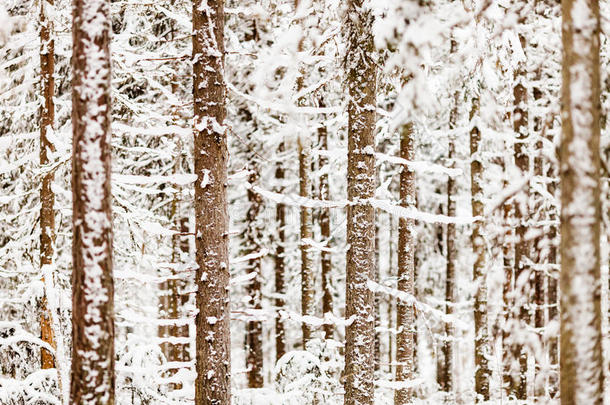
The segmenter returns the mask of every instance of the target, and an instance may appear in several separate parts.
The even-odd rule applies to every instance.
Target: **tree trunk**
[[[453,313],[453,306],[456,299],[455,295],[456,279],[456,258],[457,254],[456,241],[456,225],[452,223],[448,223],[446,230],[446,260],[445,308],[445,312],[449,318]],[[445,340],[442,349],[444,362],[439,373],[439,384],[441,390],[450,393],[453,389],[453,341],[455,333],[452,322],[445,322]],[[459,93],[454,93],[454,106],[451,112],[450,119],[450,128],[451,134],[449,137],[448,158],[451,169],[455,167],[455,136],[454,132],[456,128],[458,111]],[[457,194],[457,190],[456,183],[453,177],[449,176],[447,182],[447,216],[452,217],[456,216],[456,205],[455,198]],[[452,40],[452,50],[455,46],[455,41]]]
[[[263,330],[263,325],[261,319],[247,321],[246,330],[246,364],[249,388],[262,388],[264,383],[263,374],[263,344],[262,340]],[[262,248],[260,244],[262,237],[257,221],[263,207],[262,197],[250,188],[247,193],[250,206],[247,213],[247,222],[248,226],[245,237],[246,248],[245,255],[256,255]],[[257,311],[262,310],[262,293],[261,289],[262,273],[262,261],[261,256],[248,260],[247,270],[247,274],[254,273],[254,277],[249,282],[247,288],[248,295],[250,298],[249,307]],[[250,169],[252,173],[249,177],[249,182],[253,187],[258,181],[259,177],[258,172],[258,168],[251,165]],[[256,157],[250,156],[250,162],[255,161]]]
[[[279,203],[276,206],[276,217],[278,233],[278,240],[276,244],[275,265],[275,288],[276,296],[274,304],[276,308],[275,328],[276,362],[286,353],[285,330],[279,311],[284,309],[285,305],[285,301],[284,297],[285,291],[284,281],[285,263],[285,248],[286,238],[285,234],[286,220],[286,205]],[[281,161],[285,143],[281,142],[278,148],[279,159],[276,165],[275,177],[278,184],[277,193],[282,194],[284,190],[283,183],[285,176],[283,165]]]
[[[561,276],[560,280],[561,296],[561,319],[560,396],[562,405],[583,404],[601,405],[603,401],[603,363],[601,343],[600,228],[601,217],[600,194],[600,63],[599,50],[600,18],[598,0],[578,1],[562,0],[563,77],[561,110],[562,122],[562,140],[560,150],[561,206]]]
[[[332,273],[332,256],[330,250],[324,250],[321,252],[322,284],[323,295],[322,304],[323,315],[333,315]],[[319,220],[322,240],[324,241],[327,249],[331,249],[330,209],[327,206],[320,209]],[[319,192],[322,201],[330,201],[329,178],[329,172],[325,171],[320,177]],[[328,135],[326,126],[321,126],[318,131],[319,146],[322,152],[328,151]],[[324,331],[325,339],[333,339],[334,335],[334,327],[330,322],[324,325]],[[319,167],[322,171],[328,164],[328,159],[325,155],[320,155],[319,162]],[[322,101],[319,107],[323,107]]]
[[[110,87],[111,71],[109,43],[110,39],[110,2],[102,0],[75,0],[73,7],[73,52],[72,115],[73,137],[72,176],[73,204],[73,264],[72,283],[73,295],[72,312],[73,340],[71,382],[71,404],[114,404],[115,388],[115,377],[113,300],[114,290],[112,272],[111,162],[111,110]]]
[[[471,239],[475,261],[473,268],[473,280],[475,288],[474,306],[475,338],[475,391],[478,401],[489,401],[489,381],[491,372],[488,363],[488,358],[490,351],[487,316],[487,284],[486,249],[484,235],[485,222],[479,219],[474,223]],[[471,173],[471,192],[472,216],[476,218],[484,217],[484,208],[482,184],[483,168],[479,151],[481,136],[478,126],[474,125],[470,133]],[[471,123],[479,113],[479,98],[474,98],[472,104],[470,117]]]
[[[528,263],[530,254],[530,243],[526,239],[526,233],[528,229],[529,212],[528,207],[530,186],[529,181],[523,190],[524,201],[518,201],[514,204],[516,224],[516,239],[514,261],[515,288],[513,292],[515,322],[513,324],[511,348],[513,359],[519,359],[519,370],[511,370],[511,390],[517,399],[525,400],[527,396],[527,364],[528,360],[527,349],[524,343],[529,318],[528,308],[530,267]],[[522,70],[518,70],[516,74],[517,84],[514,89],[514,105],[513,124],[517,139],[514,145],[514,154],[515,164],[525,178],[529,175],[529,157],[527,151],[528,129],[527,91],[523,83],[526,73]],[[520,34],[521,47],[525,49],[526,43],[525,38]]]
[[[41,0],[40,24],[41,22],[40,35],[41,45],[40,54],[42,95],[44,99],[41,107],[40,150],[40,165],[44,166],[50,163],[48,154],[54,151],[54,147],[46,134],[54,128],[55,107],[53,98],[55,92],[54,69],[55,59],[53,29],[53,23],[47,16],[47,7],[54,7],[53,0]],[[40,195],[41,204],[40,219],[41,232],[40,241],[40,261],[41,269],[45,266],[52,265],[53,261],[55,233],[55,212],[54,208],[55,196],[51,188],[54,178],[54,173],[50,171],[42,179]],[[40,304],[40,318],[41,340],[56,348],[52,325],[51,312],[47,307],[47,294],[45,289]],[[41,369],[55,368],[55,362],[53,354],[43,348],[41,352]],[[42,281],[45,282],[43,269]]]
[[[375,48],[372,33],[373,15],[371,10],[363,7],[363,0],[349,0],[346,25],[348,37],[346,61],[347,70],[347,85],[349,93],[348,116],[348,164],[347,183],[349,204],[347,215],[347,242],[349,246],[346,257],[346,318],[353,321],[346,326],[345,373],[345,405],[364,405],[373,403],[374,331],[373,294],[367,284],[374,276],[375,264],[374,260],[375,220],[374,208],[366,200],[374,197],[375,187],[375,142],[374,138],[376,122],[376,65],[372,57]]]
[[[195,405],[212,404],[225,405],[231,402],[230,369],[230,336],[229,261],[228,252],[229,222],[226,191],[228,154],[227,145],[227,129],[224,123],[226,115],[226,86],[224,78],[224,0],[194,0],[193,5],[193,92],[194,96],[195,172],[197,179],[195,184],[196,256],[198,266],[196,281],[198,290],[196,304],[198,311],[196,318],[196,362]]]
[[[414,304],[398,300],[396,305],[397,319],[396,325],[398,330],[396,341],[396,383],[407,383],[414,378],[414,354],[416,346],[415,337],[415,321]],[[415,297],[415,221],[410,218],[399,218],[398,252],[398,290]],[[415,172],[405,164],[400,175],[400,206],[405,207],[414,207],[416,202],[416,193]],[[413,124],[409,123],[402,126],[400,130],[400,152],[401,158],[410,161],[414,160]],[[399,405],[411,403],[414,391],[410,388],[399,388],[395,391],[394,404]]]

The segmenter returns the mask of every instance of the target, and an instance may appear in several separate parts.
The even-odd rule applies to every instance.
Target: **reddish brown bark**
[[[376,183],[375,179],[374,132],[376,120],[376,64],[372,58],[375,47],[372,34],[373,12],[363,6],[363,0],[349,0],[346,25],[348,38],[347,53],[347,86],[349,94],[348,113],[348,167],[347,180],[348,198],[350,202],[347,212],[347,241],[349,246],[346,257],[346,318],[352,321],[346,327],[345,369],[344,374],[345,395],[344,400],[346,405],[364,405],[373,403],[374,333],[373,295],[367,283],[374,277],[375,264],[374,260],[375,216],[374,208],[366,200],[374,197]]]
[[[53,22],[47,18],[47,8],[54,6],[53,0],[41,0],[40,20],[41,26],[40,31],[41,47],[40,51],[41,81],[42,93],[44,101],[41,107],[40,131],[40,166],[50,164],[48,153],[54,151],[54,147],[48,138],[48,131],[54,128],[55,108],[54,101],[55,87],[54,72],[55,58],[53,28]],[[50,170],[43,178],[41,186],[40,197],[41,202],[40,221],[41,232],[40,239],[40,262],[41,268],[53,263],[55,232],[55,212],[54,207],[55,195],[51,188],[54,178],[54,173]],[[41,340],[56,348],[52,324],[51,314],[47,306],[46,288],[40,302],[40,318]],[[41,367],[44,369],[55,368],[55,363],[53,354],[43,348],[41,352]],[[44,285],[45,281],[43,274],[42,279]]]
[[[230,339],[229,260],[228,253],[229,221],[226,192],[228,155],[227,144],[227,129],[224,123],[226,115],[226,85],[224,77],[224,0],[194,0],[193,5],[193,74],[195,157],[194,167],[197,178],[195,185],[196,260],[198,265],[196,280],[198,290],[196,304],[198,311],[196,318],[196,362],[195,405],[212,404],[225,405],[231,402],[230,369]]]
[[[276,308],[275,329],[276,359],[276,363],[286,352],[285,331],[283,322],[278,312],[284,309],[285,303],[284,295],[285,293],[284,279],[285,265],[285,248],[286,238],[285,234],[286,220],[286,205],[278,203],[276,207],[276,217],[278,233],[278,240],[276,244],[275,265],[275,288],[276,296],[274,304]],[[282,183],[285,177],[283,162],[279,160],[276,166],[275,177],[278,183],[277,193],[281,194],[284,189]],[[282,142],[277,149],[281,160],[284,150],[284,145]]]
[[[73,137],[72,174],[73,209],[72,339],[73,341],[70,401],[75,404],[114,404],[115,380],[113,298],[112,255],[111,181],[110,80],[110,2],[101,0],[75,0],[73,7],[73,52],[72,115]]]

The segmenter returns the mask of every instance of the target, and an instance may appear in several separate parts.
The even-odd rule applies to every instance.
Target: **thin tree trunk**
[[[300,208],[300,240],[301,262],[301,310],[302,316],[315,316],[315,279],[311,246],[310,242],[313,238],[312,225],[313,221],[312,208],[302,205]],[[303,133],[306,129],[305,124],[299,129],[298,142],[299,168],[299,192],[300,196],[308,199],[312,197],[312,181],[311,176],[313,159],[312,161],[311,141],[309,133]],[[312,338],[313,328],[311,324],[303,320],[302,323],[302,340],[304,350],[308,341]],[[297,78],[296,91],[299,92],[304,88],[304,71],[301,70],[299,77]],[[304,52],[304,38],[301,38],[298,44],[298,53]],[[297,101],[300,106],[305,105],[305,99],[302,97]],[[295,0],[295,11],[299,8],[300,0]]]
[[[388,297],[387,307],[388,327],[389,331],[388,336],[388,373],[392,375],[393,373],[393,364],[394,358],[393,354],[394,346],[394,333],[393,329],[394,325],[393,321],[394,317],[394,300],[392,296]],[[389,215],[389,243],[388,266],[388,276],[391,280],[393,276],[394,256],[393,242],[394,238],[394,225],[393,216]]]
[[[408,382],[414,378],[414,353],[416,349],[415,334],[415,316],[413,304],[398,300],[396,306],[397,318],[396,365],[396,382],[403,383]],[[398,290],[415,297],[415,221],[411,218],[399,218],[398,250]],[[400,176],[400,206],[405,207],[414,207],[416,200],[415,172],[405,164],[402,168]],[[413,124],[409,123],[402,126],[400,133],[400,152],[401,158],[410,161],[414,160]],[[394,404],[399,405],[411,403],[414,391],[410,388],[399,388],[395,391]]]
[[[262,340],[263,330],[262,320],[248,320],[246,327],[246,364],[249,388],[262,388],[264,383],[263,374],[263,344]],[[247,220],[248,226],[245,237],[246,249],[245,251],[246,255],[256,255],[261,249],[260,243],[262,236],[257,221],[263,207],[262,197],[250,188],[247,193],[250,206],[247,213]],[[247,270],[247,274],[254,273],[255,276],[248,282],[247,291],[250,298],[249,308],[259,311],[262,309],[262,293],[261,289],[262,271],[262,261],[259,256],[248,261]],[[257,183],[259,178],[257,167],[250,167],[252,173],[249,178],[249,183],[253,186]],[[250,162],[254,161],[254,157],[250,156]]]
[[[54,69],[55,61],[53,27],[53,22],[47,17],[47,8],[54,7],[53,0],[41,0],[40,24],[41,22],[40,35],[41,45],[40,54],[42,94],[44,99],[41,107],[40,152],[40,166],[50,164],[48,154],[54,151],[54,147],[48,138],[48,131],[52,131],[54,127],[55,107],[53,98],[55,92]],[[51,188],[54,178],[54,173],[50,171],[43,178],[41,186],[40,197],[41,202],[40,221],[41,230],[40,243],[40,262],[41,268],[52,265],[54,252],[55,228],[55,212],[54,207],[55,195]],[[52,325],[51,312],[47,306],[47,294],[45,289],[40,304],[40,318],[41,340],[56,348]],[[54,355],[44,348],[41,351],[41,369],[55,368]],[[45,285],[44,273],[43,269],[42,281]]]
[[[347,242],[349,246],[346,257],[346,318],[353,321],[346,326],[345,373],[345,395],[344,400],[346,405],[365,405],[373,403],[374,337],[374,309],[373,294],[368,285],[369,280],[373,279],[375,266],[374,257],[375,210],[366,200],[374,197],[375,187],[375,149],[374,133],[376,121],[376,65],[372,58],[375,47],[372,32],[373,15],[371,10],[363,7],[363,0],[349,0],[346,25],[348,38],[346,61],[347,70],[347,85],[349,93],[348,114],[348,166],[347,183],[349,204],[347,215]]]
[[[456,258],[457,254],[456,241],[456,225],[450,222],[446,229],[446,260],[445,308],[445,312],[449,318],[453,313],[453,304],[455,303],[456,273]],[[450,393],[453,389],[453,342],[455,331],[451,322],[445,322],[445,340],[442,349],[444,362],[439,373],[439,383],[441,390]],[[452,132],[456,129],[458,109],[459,93],[454,93],[454,106],[451,112],[450,119],[450,129],[452,133],[449,138],[448,155],[449,163],[451,168],[455,168],[455,136]],[[456,216],[456,206],[455,197],[457,194],[456,183],[453,177],[449,176],[447,182],[447,214],[450,218]],[[452,50],[455,46],[455,41],[452,40]]]
[[[333,315],[332,273],[332,256],[330,250],[324,250],[321,252],[322,284],[323,295],[322,302],[323,315]],[[326,249],[331,249],[331,243],[330,214],[330,208],[324,206],[320,211],[319,220],[322,240],[325,242]],[[329,173],[327,169],[320,177],[319,190],[320,196],[323,201],[330,201],[329,177]],[[324,152],[328,150],[328,135],[326,126],[322,125],[318,130],[319,148]],[[334,335],[334,327],[330,322],[324,325],[324,331],[325,339],[333,339]],[[328,164],[328,159],[325,155],[321,154],[319,160],[319,169],[323,171]],[[319,107],[323,107],[322,101]]]
[[[196,282],[198,290],[196,302],[198,312],[196,318],[196,362],[195,405],[211,404],[224,405],[231,403],[230,366],[230,340],[229,259],[228,254],[229,222],[226,191],[228,154],[227,145],[227,129],[224,124],[226,113],[226,85],[224,77],[224,0],[194,0],[192,12],[193,20],[193,77],[195,144],[194,152],[196,181],[195,187],[196,257],[197,265]]]
[[[275,264],[275,288],[276,296],[274,304],[276,308],[275,328],[276,362],[286,353],[285,330],[279,311],[284,309],[285,303],[284,295],[285,293],[284,281],[285,263],[285,248],[286,238],[285,234],[286,220],[286,205],[279,203],[276,206],[276,217],[278,233],[278,240],[276,245]],[[275,176],[278,186],[277,192],[281,194],[284,189],[282,183],[285,177],[284,169],[281,160],[284,149],[283,141],[278,148],[279,159],[276,166]]]
[[[528,360],[527,349],[524,343],[529,317],[528,308],[530,268],[528,262],[530,254],[530,243],[526,239],[529,215],[528,208],[530,186],[528,182],[523,191],[524,201],[519,201],[514,204],[516,224],[516,239],[514,261],[514,275],[515,279],[514,304],[515,318],[519,320],[512,324],[519,330],[512,329],[512,357],[519,360],[519,370],[512,370],[511,377],[512,392],[518,400],[525,400],[527,396],[527,366]],[[528,131],[527,91],[523,83],[525,79],[525,73],[522,69],[516,73],[517,84],[514,89],[514,105],[513,124],[517,139],[514,145],[514,157],[516,166],[521,172],[523,176],[529,176],[530,161],[527,151]],[[526,43],[525,38],[520,34],[521,47],[525,49]]]
[[[561,320],[560,395],[562,405],[601,405],[603,401],[603,363],[601,342],[600,229],[601,208],[600,199],[600,156],[599,152],[600,132],[600,20],[598,0],[578,1],[562,0],[563,76],[561,112],[562,120],[562,140],[560,150],[561,206],[561,276],[560,280],[561,296]]]
[[[475,336],[475,392],[478,400],[489,401],[489,387],[490,371],[488,363],[488,358],[490,351],[487,310],[487,278],[486,249],[484,235],[485,223],[480,219],[474,223],[471,239],[475,261],[473,268],[473,280],[475,288],[474,306]],[[484,208],[482,184],[483,170],[479,149],[481,140],[479,128],[475,125],[470,132],[471,174],[471,193],[472,215],[476,218],[484,218]],[[479,99],[475,98],[472,103],[470,118],[471,122],[479,113]]]
[[[73,7],[73,52],[72,115],[73,137],[72,176],[73,206],[73,262],[72,285],[73,292],[72,313],[72,333],[71,404],[114,404],[115,388],[114,328],[113,303],[114,288],[112,274],[111,161],[111,110],[110,87],[111,72],[110,59],[110,2],[103,0],[75,0]]]

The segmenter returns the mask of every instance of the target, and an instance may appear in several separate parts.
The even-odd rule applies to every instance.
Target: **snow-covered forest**
[[[589,0],[0,0],[0,404],[5,405],[229,405],[526,404],[601,405],[610,399],[609,339],[610,131],[607,115],[610,108],[610,1]]]

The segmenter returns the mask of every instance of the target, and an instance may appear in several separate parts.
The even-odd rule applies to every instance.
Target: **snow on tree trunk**
[[[474,321],[475,337],[474,341],[475,359],[475,390],[477,401],[489,399],[489,381],[491,372],[488,363],[488,358],[490,351],[488,327],[487,290],[487,276],[486,249],[484,230],[485,225],[482,219],[484,215],[484,208],[482,184],[483,170],[479,149],[481,140],[480,130],[474,121],[479,111],[479,98],[473,98],[470,116],[473,127],[470,132],[471,178],[471,194],[472,216],[479,219],[474,222],[471,238],[475,260],[473,267],[473,281],[475,290],[474,301]]]
[[[276,362],[286,353],[285,332],[284,325],[278,310],[283,310],[285,305],[285,298],[284,300],[285,288],[284,276],[285,268],[285,249],[286,237],[285,233],[286,221],[286,205],[278,203],[276,207],[276,215],[278,238],[276,243],[275,262],[275,288],[276,296],[274,304],[278,311],[275,318],[275,334],[276,356]],[[278,161],[276,164],[275,176],[278,186],[277,193],[282,194],[284,190],[283,183],[285,175],[282,159],[285,147],[283,141],[278,148]]]
[[[72,337],[73,341],[71,383],[71,404],[114,404],[115,388],[114,328],[113,305],[114,288],[112,274],[111,160],[111,109],[110,86],[111,73],[109,44],[111,24],[110,17],[110,2],[106,0],[75,0],[73,7],[73,50],[72,115],[73,137],[72,174],[73,214]]]
[[[415,315],[413,303],[398,300],[396,307],[397,316],[396,359],[396,382],[408,384],[414,377],[415,350],[416,346],[415,337]],[[398,250],[398,290],[415,297],[415,248],[416,238],[415,221],[411,218],[399,218]],[[404,164],[400,176],[400,206],[405,207],[415,207],[416,201],[416,193],[415,172]],[[400,158],[410,161],[414,161],[413,123],[407,123],[400,128]],[[396,390],[394,400],[395,405],[407,404],[412,402],[413,392],[412,388],[403,387]]]
[[[514,281],[511,336],[511,348],[510,393],[520,400],[525,400],[527,396],[527,371],[528,357],[525,343],[528,338],[526,330],[529,318],[528,307],[530,291],[529,287],[530,267],[530,244],[526,237],[529,217],[528,206],[530,185],[528,181],[514,203],[514,212],[516,224],[516,239],[514,255]],[[528,152],[528,131],[527,90],[524,84],[526,73],[520,65],[516,73],[516,84],[513,92],[514,100],[513,126],[517,140],[514,145],[514,158],[516,166],[524,177],[529,176],[529,170],[530,164]],[[523,35],[519,35],[522,49],[527,45]]]
[[[229,259],[228,255],[229,221],[226,192],[228,155],[227,144],[227,128],[224,123],[226,115],[226,85],[224,77],[224,0],[194,0],[192,9],[193,27],[193,74],[195,157],[194,167],[197,178],[195,185],[196,260],[198,265],[196,280],[198,291],[196,298],[197,315],[196,320],[196,361],[195,404],[229,404],[231,400],[230,371],[230,340]]]
[[[364,405],[373,403],[374,331],[373,294],[367,284],[374,277],[375,263],[374,259],[375,221],[375,210],[367,200],[374,197],[376,181],[375,176],[375,146],[374,133],[376,122],[376,67],[373,59],[374,45],[372,33],[373,15],[371,10],[363,6],[363,0],[350,0],[348,4],[346,30],[348,43],[346,56],[347,86],[349,94],[348,113],[348,167],[347,180],[348,198],[350,202],[347,212],[347,242],[349,246],[346,257],[346,317],[350,322],[346,327],[345,372],[345,395],[344,400],[346,405]]]
[[[53,0],[41,0],[40,21],[40,33],[41,47],[40,51],[41,83],[43,100],[41,109],[40,130],[40,166],[50,164],[49,153],[54,152],[54,147],[48,136],[48,131],[53,131],[55,115],[55,106],[54,102],[55,88],[54,72],[55,60],[55,50],[53,32],[53,22],[47,15],[47,8],[54,7]],[[40,194],[41,207],[40,212],[40,225],[41,229],[40,244],[40,262],[41,268],[52,265],[53,261],[55,233],[55,212],[54,207],[55,195],[51,188],[54,178],[54,171],[49,171],[42,179]],[[45,290],[40,302],[40,319],[41,339],[55,349],[55,340],[52,325],[51,312],[47,306],[47,294]],[[55,362],[53,354],[43,348],[41,352],[41,368],[46,369],[55,367]],[[45,282],[43,269],[42,281]]]
[[[331,246],[330,208],[325,207],[320,209],[319,221],[322,239],[325,243],[326,250],[322,250],[321,254],[322,286],[323,293],[322,302],[322,310],[324,315],[328,314],[333,315],[332,278],[332,256],[329,250]],[[319,156],[319,169],[322,173],[320,177],[319,188],[320,199],[326,201],[330,201],[329,176],[328,171],[323,170],[328,164],[328,158],[322,154]],[[326,126],[321,126],[318,130],[318,140],[321,151],[328,151],[328,132]],[[333,339],[334,335],[334,328],[331,322],[323,325],[324,335],[326,339]],[[319,104],[322,108],[324,105],[322,99]]]
[[[601,343],[601,325],[600,230],[601,217],[600,196],[600,80],[599,41],[600,25],[599,5],[597,0],[563,0],[562,5],[563,72],[562,97],[562,140],[560,150],[561,208],[561,275],[560,279],[561,299],[561,320],[560,395],[562,405],[603,404],[603,363]]]

